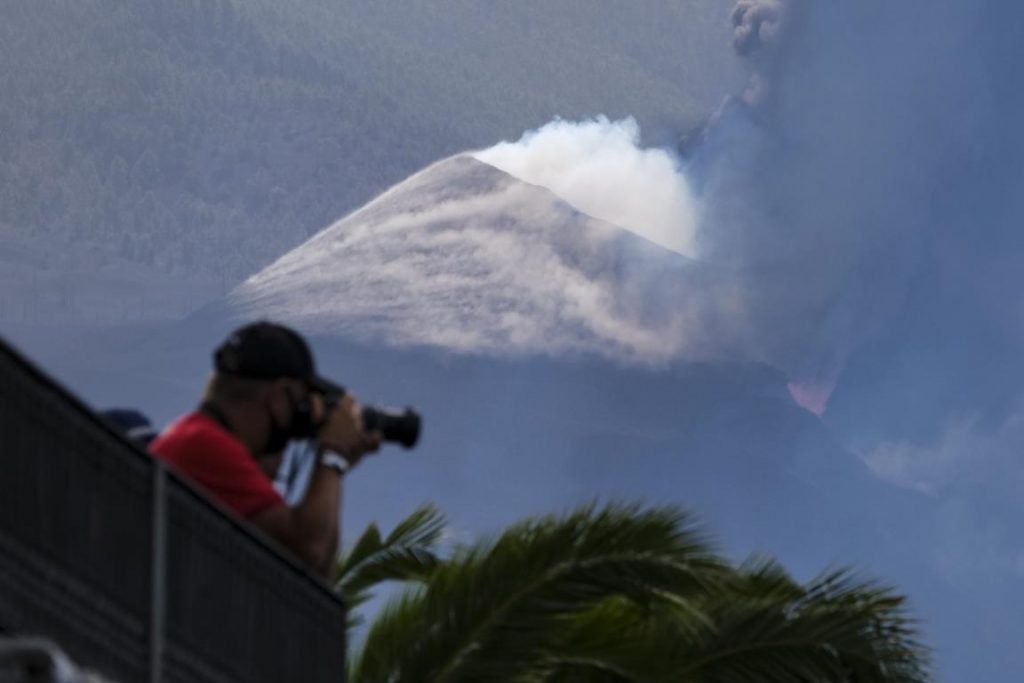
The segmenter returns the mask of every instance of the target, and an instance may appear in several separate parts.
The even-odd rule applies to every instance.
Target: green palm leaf
[[[421,507],[400,523],[386,538],[382,538],[379,529],[375,524],[371,524],[355,544],[350,552],[339,562],[335,590],[346,602],[350,610],[350,627],[360,623],[351,611],[372,597],[372,588],[386,581],[422,582],[428,580],[440,562],[435,549],[442,537],[446,524],[445,518],[435,506],[427,504]]]
[[[685,605],[685,596],[707,594],[726,572],[690,516],[675,509],[612,505],[597,511],[592,505],[561,517],[545,517],[515,525],[494,542],[479,544],[457,551],[452,559],[435,570],[426,588],[407,594],[376,621],[353,668],[353,681],[409,681],[508,680],[528,673],[535,658],[557,635],[567,615],[582,613],[618,594],[639,606],[669,600]]]
[[[740,568],[722,590],[698,599],[696,606],[707,618],[694,620],[691,611],[681,611],[671,603],[657,609],[640,610],[634,605],[614,600],[583,616],[567,627],[531,680],[564,681],[612,680],[653,682],[752,683],[845,682],[872,683],[916,683],[929,680],[928,653],[919,642],[912,622],[904,612],[902,598],[873,583],[855,580],[845,572],[831,573],[805,587],[794,582],[777,564],[765,562]]]
[[[922,683],[929,680],[928,655],[899,594],[839,570],[802,586],[772,560],[757,560],[735,568],[716,556],[690,516],[676,509],[612,505],[600,509],[590,505],[563,516],[549,516],[518,523],[496,539],[456,549],[449,560],[437,561],[419,584],[389,604],[372,626],[361,651],[352,658],[351,680],[361,683],[508,681],[521,683]],[[384,540],[369,531],[350,554],[351,567],[359,567],[391,541],[414,537],[431,545],[436,536],[403,531]]]

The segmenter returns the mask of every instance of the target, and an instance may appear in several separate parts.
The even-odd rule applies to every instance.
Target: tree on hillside
[[[929,657],[898,593],[842,571],[829,573],[805,585],[794,581],[778,563],[761,558],[736,567],[721,557],[689,515],[676,509],[612,505],[601,508],[590,505],[568,514],[530,519],[511,527],[497,538],[455,548],[443,558],[437,548],[445,522],[433,507],[419,510],[385,539],[371,526],[342,563],[338,589],[349,601],[363,602],[379,580],[410,581],[412,585],[374,620],[361,647],[349,657],[352,682],[446,681],[787,682],[913,683],[929,680]]]

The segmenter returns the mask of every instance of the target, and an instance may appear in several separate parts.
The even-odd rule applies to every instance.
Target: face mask
[[[280,453],[284,450],[291,438],[290,429],[283,427],[277,423],[275,419],[271,417],[269,432],[265,446],[264,453],[268,455]]]
[[[290,431],[292,439],[308,439],[315,436],[321,425],[317,424],[313,419],[311,403],[308,396],[298,401],[293,401],[289,393],[289,399],[292,409],[292,419]]]
[[[292,414],[290,423],[287,427],[281,425],[271,416],[269,433],[265,447],[265,453],[273,454],[282,452],[290,440],[307,439],[312,438],[316,433],[320,425],[316,424],[313,419],[310,401],[306,398],[296,402],[289,391],[288,396]]]

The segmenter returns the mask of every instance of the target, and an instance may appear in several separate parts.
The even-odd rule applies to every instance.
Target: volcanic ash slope
[[[440,348],[454,352],[504,356],[543,355],[597,355],[627,361],[659,362],[683,355],[690,359],[706,355],[712,343],[703,303],[708,300],[709,278],[697,264],[626,230],[585,215],[544,188],[528,184],[484,163],[462,154],[434,164],[328,228],[245,282],[231,294],[229,304],[238,319],[262,317],[288,322],[309,333],[367,343]]]

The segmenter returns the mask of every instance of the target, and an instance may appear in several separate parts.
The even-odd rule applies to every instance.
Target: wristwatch
[[[331,450],[324,450],[320,453],[319,460],[319,464],[335,470],[340,475],[346,474],[350,468],[350,464],[343,456],[336,452]]]

